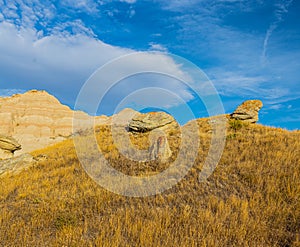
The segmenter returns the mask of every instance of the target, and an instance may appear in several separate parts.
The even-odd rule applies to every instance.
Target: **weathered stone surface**
[[[129,127],[128,126],[133,118],[135,118],[135,116],[139,116],[141,114],[135,110],[128,108],[123,109],[123,110],[116,114],[111,117],[111,124],[115,126],[125,127]]]
[[[151,144],[149,152],[150,152],[150,160],[157,160],[160,162],[167,162],[170,157],[171,157],[172,153],[172,152],[169,146],[168,139],[163,135],[155,135],[152,138]]]
[[[148,132],[152,130],[175,124],[176,124],[176,122],[173,117],[168,114],[164,112],[149,112],[151,113],[142,114],[138,114],[132,118],[132,119],[129,124],[129,131],[136,132]]]
[[[14,138],[5,136],[0,134],[0,149],[11,152],[12,153],[13,153],[17,150],[20,150],[21,148],[21,146]]]
[[[15,174],[27,168],[32,164],[34,163],[33,157],[29,154],[24,154],[10,159],[0,160],[0,176],[5,175],[3,174],[10,173]]]
[[[249,100],[244,102],[239,106],[238,106],[236,110],[230,115],[232,119],[234,119],[244,121],[250,123],[256,123],[258,120],[258,113],[261,108],[262,108],[263,104],[260,100]]]
[[[22,94],[17,94],[10,97],[0,98],[0,132],[6,136],[11,136],[17,140],[22,146],[22,150],[17,150],[15,154],[18,155],[48,146],[61,141],[70,136],[74,132],[73,125],[74,113],[77,120],[77,127],[83,129],[92,126],[89,124],[100,124],[108,122],[108,117],[103,116],[94,118],[83,112],[75,112],[67,106],[63,105],[53,96],[44,91],[33,90]],[[0,153],[0,158],[7,158],[2,155]]]

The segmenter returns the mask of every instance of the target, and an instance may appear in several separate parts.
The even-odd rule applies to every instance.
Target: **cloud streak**
[[[288,13],[288,9],[291,4],[292,4],[293,0],[285,0],[280,3],[276,4],[275,7],[276,8],[274,14],[275,19],[270,25],[266,33],[263,44],[262,58],[262,62],[264,66],[265,65],[267,60],[267,49],[269,41],[271,36],[275,30],[284,19],[284,15]]]

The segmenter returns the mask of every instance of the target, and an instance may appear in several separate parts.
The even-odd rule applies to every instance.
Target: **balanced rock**
[[[137,114],[133,117],[128,126],[129,130],[129,131],[136,132],[147,132],[151,131],[155,129],[162,128],[175,124],[176,124],[176,122],[173,117],[168,114],[164,112],[149,112],[151,113],[141,114]]]
[[[244,121],[250,123],[256,123],[258,120],[258,113],[261,108],[262,108],[263,104],[260,100],[249,100],[242,103],[242,104],[238,106],[236,110],[230,115],[232,119],[233,119]]]

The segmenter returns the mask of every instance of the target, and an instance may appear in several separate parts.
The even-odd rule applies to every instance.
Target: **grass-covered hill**
[[[221,159],[213,174],[203,183],[199,183],[198,175],[202,168],[210,141],[210,131],[206,120],[199,120],[201,143],[196,163],[188,174],[180,183],[163,193],[155,196],[140,198],[131,198],[112,193],[100,187],[87,175],[79,162],[71,139],[42,150],[32,153],[38,161],[34,165],[18,174],[8,174],[0,178],[0,246],[300,246],[300,131],[293,132],[257,125],[245,125],[232,120],[228,125],[226,145]],[[143,163],[129,161],[118,152],[115,146],[108,126],[101,126],[96,129],[99,146],[113,167],[129,175],[143,176],[164,170],[170,164],[161,164],[155,161]],[[178,130],[172,130],[168,139],[175,158],[180,142]],[[147,134],[132,135],[131,140],[137,147],[144,148],[149,145]]]

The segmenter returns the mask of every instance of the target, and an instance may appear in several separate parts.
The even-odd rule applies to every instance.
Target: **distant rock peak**
[[[68,106],[61,104],[59,100],[47,92],[45,91],[32,90],[22,94],[16,94],[10,97],[4,98],[0,97],[0,134],[7,136],[11,136],[19,142],[22,146],[22,150],[16,150],[16,155],[28,152],[48,146],[61,141],[69,137],[73,134],[73,127],[74,111],[69,108]],[[82,129],[86,128],[86,124],[92,117],[83,112],[76,112],[76,117],[78,117],[82,123]],[[95,120],[96,124],[100,124],[104,122],[108,120],[103,117],[96,117]]]

